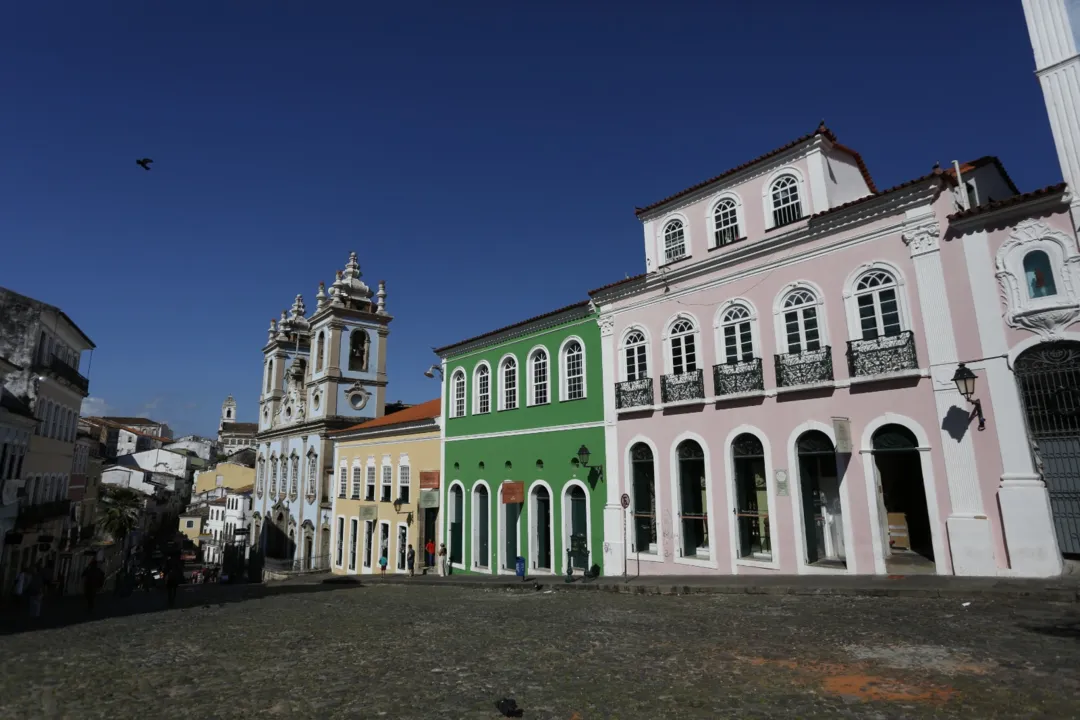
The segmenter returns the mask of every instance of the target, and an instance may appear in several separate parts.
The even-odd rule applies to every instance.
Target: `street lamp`
[[[432,364],[424,373],[425,376],[429,378],[435,378],[435,372],[439,373],[441,379],[443,375],[442,367],[440,365]]]
[[[598,472],[598,476],[602,478],[602,465],[592,466],[589,465],[589,461],[591,454],[588,448],[583,444],[579,449],[577,453],[577,458],[581,466],[585,468],[595,468]]]
[[[960,362],[952,379],[956,386],[958,391],[966,400],[974,405],[973,415],[977,417],[979,421],[978,430],[982,432],[985,428],[985,420],[982,409],[980,399],[973,398],[977,377],[974,372],[962,362]]]

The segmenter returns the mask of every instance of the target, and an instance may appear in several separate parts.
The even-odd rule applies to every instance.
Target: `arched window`
[[[625,336],[624,347],[626,366],[626,381],[632,381],[648,378],[647,355],[647,345],[645,335],[639,330],[632,330]]]
[[[1034,250],[1024,255],[1023,266],[1029,298],[1038,298],[1057,295],[1056,283],[1047,252],[1040,250]]]
[[[316,369],[321,372],[325,367],[325,335],[323,331],[319,331],[317,338],[317,356]]]
[[[710,559],[707,514],[707,485],[704,455],[702,447],[694,440],[683,440],[676,449],[678,464],[678,511],[680,522],[680,555],[687,558]]]
[[[903,330],[898,303],[896,282],[891,274],[882,270],[873,270],[861,276],[856,285],[855,294],[857,305],[862,339],[869,340],[882,336],[898,335]]]
[[[299,482],[299,458],[295,453],[291,457],[291,467],[292,465],[291,480],[289,494],[292,499],[296,499],[298,496]]]
[[[502,361],[500,373],[501,384],[500,401],[500,410],[511,410],[517,408],[518,400],[517,364],[515,358],[511,356],[506,358]]]
[[[535,351],[530,360],[530,404],[535,405],[545,404],[549,402],[549,376],[548,357],[545,350],[541,349]]]
[[[664,228],[663,234],[664,244],[664,252],[665,262],[670,262],[680,259],[686,255],[686,248],[684,224],[681,220],[676,219],[669,222]]]
[[[277,494],[277,486],[278,462],[276,457],[272,456],[270,460],[271,475],[269,495],[272,497]]]
[[[265,478],[265,458],[259,457],[257,465],[256,490],[258,496],[262,498]]]
[[[348,367],[350,371],[354,371],[367,372],[369,365],[369,360],[370,346],[368,334],[363,328],[354,328],[350,335],[350,346]]]
[[[817,299],[813,292],[807,289],[800,288],[788,294],[783,303],[783,316],[786,339],[787,353],[796,354],[818,350],[821,346],[817,310]]]
[[[749,433],[744,433],[733,439],[731,449],[735,486],[739,557],[768,561],[772,560],[767,484],[763,446],[759,438]]]
[[[721,320],[721,332],[723,344],[723,358],[725,363],[732,364],[742,361],[749,361],[754,359],[754,354],[751,313],[744,305],[733,305],[724,314]]]
[[[474,414],[484,414],[490,412],[490,368],[485,364],[481,364],[476,368],[474,378],[474,390],[475,394],[473,408]]]
[[[318,469],[317,466],[317,457],[314,453],[309,453],[307,486],[306,495],[309,499],[313,499],[316,494],[316,481]]]
[[[714,233],[715,245],[721,246],[736,242],[740,237],[740,230],[738,220],[738,211],[736,202],[732,199],[726,198],[717,203],[713,211]]]
[[[693,372],[697,370],[695,331],[693,323],[685,318],[680,318],[671,326],[669,337],[672,366],[672,373],[676,375]]]
[[[657,554],[656,494],[654,457],[650,447],[644,443],[637,443],[631,448],[630,455],[631,460],[632,506],[631,512],[633,521],[632,552]]]
[[[802,210],[797,181],[792,175],[783,175],[772,184],[771,191],[773,219],[773,225],[777,227],[794,222],[802,217]]]
[[[457,370],[453,375],[451,381],[451,417],[455,418],[464,417],[466,410],[466,384],[465,375],[462,370]]]
[[[563,349],[563,387],[566,400],[573,400],[585,398],[584,354],[581,344],[575,340],[570,340]]]

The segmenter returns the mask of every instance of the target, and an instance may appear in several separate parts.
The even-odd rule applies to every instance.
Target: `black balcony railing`
[[[850,377],[860,377],[882,375],[918,368],[913,331],[905,331],[898,334],[881,336],[875,338],[848,341],[847,356]]]
[[[666,375],[661,378],[661,395],[663,403],[671,403],[705,398],[703,376],[703,371],[699,369],[693,371]]]
[[[834,380],[831,351],[831,347],[825,346],[815,350],[775,355],[775,364],[777,387],[793,387],[828,382]]]
[[[67,499],[63,499],[34,505],[28,505],[21,509],[16,519],[16,527],[20,529],[30,528],[59,517],[65,517],[70,513],[71,501]]]
[[[732,362],[713,366],[714,389],[716,397],[764,390],[762,361],[759,357],[746,361]]]
[[[653,378],[640,378],[638,379],[616,383],[616,407],[620,409],[651,406],[653,402]]]
[[[52,373],[61,379],[70,383],[84,392],[87,392],[89,383],[88,379],[79,373],[78,370],[56,356],[53,355],[35,363],[35,367]]]

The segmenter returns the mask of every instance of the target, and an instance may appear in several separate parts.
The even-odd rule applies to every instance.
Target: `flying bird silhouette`
[[[150,165],[153,161],[152,159],[148,158],[136,159],[136,163],[142,167],[143,169],[148,171],[151,170]]]

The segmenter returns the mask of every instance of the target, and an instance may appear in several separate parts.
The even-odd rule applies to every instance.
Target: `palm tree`
[[[100,514],[102,528],[111,535],[114,540],[123,543],[131,531],[138,525],[143,507],[143,497],[137,492],[128,488],[120,487],[111,487],[103,491],[101,499],[102,506]]]

